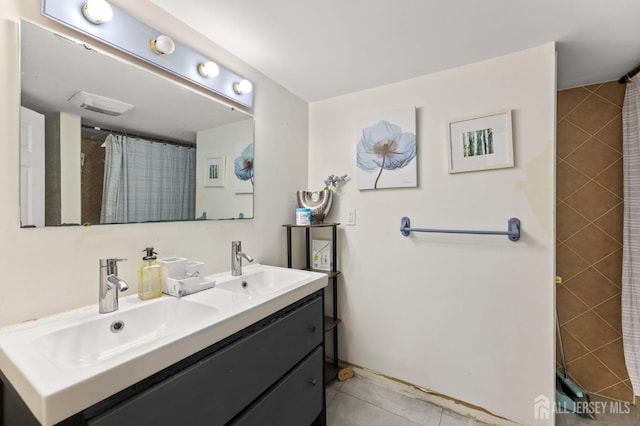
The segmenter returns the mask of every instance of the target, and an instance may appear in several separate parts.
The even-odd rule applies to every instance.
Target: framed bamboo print
[[[207,158],[205,161],[204,184],[205,187],[224,187],[225,165],[225,157],[215,157],[211,158]]]
[[[511,109],[498,112],[451,121],[448,125],[448,173],[454,173],[514,167],[513,150]]]

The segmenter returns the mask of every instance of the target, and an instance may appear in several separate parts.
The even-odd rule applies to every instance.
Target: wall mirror
[[[20,32],[21,93],[20,164],[20,206],[22,227],[30,227],[218,219],[253,218],[253,159],[254,129],[252,116],[174,80],[162,76],[80,42],[25,21],[21,21]]]

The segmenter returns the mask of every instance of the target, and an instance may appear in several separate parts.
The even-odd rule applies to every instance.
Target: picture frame
[[[358,131],[358,137],[356,146],[357,190],[370,190],[417,187],[417,147],[418,141],[416,128],[416,106],[410,106],[391,110],[369,113],[362,115],[356,124]]]
[[[235,194],[253,194],[254,190],[254,142],[238,141],[235,145],[235,157],[233,163],[234,172],[232,178]]]
[[[225,168],[225,156],[217,157],[206,158],[204,165],[204,187],[224,187],[225,185],[224,179],[226,171]]]
[[[448,123],[448,170],[450,174],[456,173],[514,167],[512,125],[512,111],[508,109],[491,113],[454,120]]]

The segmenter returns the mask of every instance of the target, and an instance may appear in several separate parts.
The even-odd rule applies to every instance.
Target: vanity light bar
[[[111,5],[112,17],[109,21],[92,22],[85,15],[85,6],[89,0],[41,0],[42,15],[144,61],[244,106],[252,109],[253,101],[252,85],[249,81],[227,69],[218,65],[219,72],[216,77],[212,73],[205,76],[201,71],[201,65],[211,62],[211,60],[187,46],[175,41],[151,27]],[[244,82],[242,89],[249,87],[249,91],[237,90],[242,81],[248,81],[248,86]],[[174,49],[170,52],[170,43],[166,39],[172,42]],[[156,51],[152,50],[152,45]]]

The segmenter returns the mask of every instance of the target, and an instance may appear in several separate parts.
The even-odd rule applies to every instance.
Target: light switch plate
[[[355,208],[351,208],[347,210],[347,214],[346,225],[356,226],[356,210]]]

